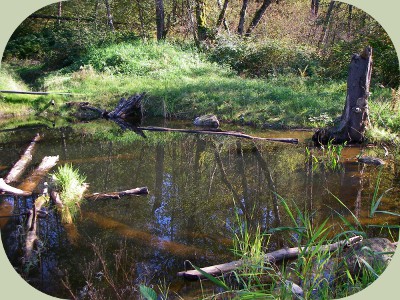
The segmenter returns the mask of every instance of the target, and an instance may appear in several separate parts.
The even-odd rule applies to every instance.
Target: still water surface
[[[39,219],[39,233],[42,249],[38,267],[25,278],[37,289],[61,298],[70,296],[59,280],[68,276],[73,291],[82,291],[88,278],[101,280],[101,262],[95,259],[95,253],[101,253],[107,263],[114,268],[118,264],[128,272],[132,283],[156,284],[165,280],[172,292],[176,292],[186,299],[200,294],[200,285],[177,278],[176,273],[184,269],[186,259],[199,266],[228,262],[235,258],[232,253],[232,238],[237,226],[237,214],[253,228],[259,227],[265,232],[277,226],[293,226],[275,194],[287,200],[294,212],[294,202],[301,211],[310,213],[310,219],[316,224],[328,218],[333,226],[338,212],[352,222],[351,214],[333,196],[338,197],[363,224],[399,224],[395,216],[379,215],[372,219],[368,215],[379,169],[374,166],[364,166],[356,162],[356,157],[362,150],[358,147],[345,148],[342,153],[340,170],[333,171],[323,165],[322,151],[308,145],[312,132],[258,130],[247,128],[231,128],[262,137],[292,137],[301,139],[299,145],[284,144],[192,134],[146,133],[145,139],[132,133],[121,133],[112,122],[100,121],[95,123],[53,128],[42,127],[1,133],[0,150],[0,177],[4,177],[38,131],[44,136],[35,151],[32,169],[47,155],[60,155],[59,165],[70,163],[86,176],[90,192],[111,192],[147,186],[151,192],[146,196],[126,197],[116,200],[86,201],[81,208],[81,213],[73,225],[66,226],[61,224],[59,216],[50,209],[48,219]],[[19,227],[24,221],[24,217],[0,218],[3,245],[12,264],[19,270],[23,240]],[[380,191],[394,187],[382,200],[380,210],[399,212],[399,163],[389,158],[383,170]],[[23,212],[30,208],[35,197],[26,199],[0,196],[0,214]],[[284,238],[272,236],[269,245],[271,251],[291,244],[291,235]],[[367,230],[370,235],[388,235],[377,228]],[[186,127],[184,122],[165,124],[170,127]],[[305,147],[311,150],[318,161],[310,159]],[[121,260],[121,248],[126,249],[127,257]],[[41,183],[35,192],[44,188]]]

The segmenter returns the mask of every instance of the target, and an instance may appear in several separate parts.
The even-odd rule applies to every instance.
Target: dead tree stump
[[[113,119],[122,119],[129,122],[136,122],[140,123],[143,116],[143,111],[142,100],[146,94],[144,93],[140,94],[137,94],[130,97],[128,99],[122,98],[121,99],[116,107],[113,111],[106,114],[106,117]]]
[[[368,99],[372,67],[372,48],[368,45],[361,54],[353,54],[350,64],[347,85],[347,93],[345,105],[339,125],[335,127],[326,129],[320,129],[314,134],[312,139],[316,145],[325,145],[330,141],[336,144],[340,144],[345,142],[352,143],[360,143],[364,141],[365,136],[365,132],[370,122],[369,117]]]

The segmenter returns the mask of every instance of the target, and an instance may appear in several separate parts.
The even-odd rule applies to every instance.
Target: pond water
[[[389,231],[367,225],[398,224],[397,217],[385,214],[376,214],[373,219],[368,216],[380,167],[357,164],[356,157],[361,151],[381,155],[380,149],[363,150],[359,147],[347,147],[343,150],[338,171],[327,168],[322,150],[314,149],[309,143],[312,132],[259,130],[241,127],[230,128],[261,137],[299,137],[300,143],[296,145],[239,139],[208,135],[146,132],[144,138],[132,132],[121,132],[113,122],[104,121],[53,127],[39,126],[40,122],[30,126],[0,133],[0,178],[5,176],[38,131],[44,136],[36,147],[32,164],[26,174],[41,162],[43,156],[60,155],[59,165],[70,163],[86,176],[90,193],[119,191],[146,186],[150,189],[149,195],[124,197],[117,199],[86,201],[73,225],[63,225],[57,213],[49,207],[44,208],[50,212],[47,218],[38,220],[38,234],[40,238],[40,258],[27,274],[20,266],[24,237],[22,228],[26,217],[0,218],[2,239],[5,251],[11,262],[30,284],[48,294],[63,298],[71,296],[61,281],[68,277],[68,284],[74,293],[88,291],[88,282],[105,281],[116,272],[115,281],[122,282],[169,285],[170,293],[177,293],[186,299],[202,295],[199,282],[188,282],[176,276],[177,272],[184,270],[187,259],[198,267],[233,261],[232,242],[238,215],[252,228],[260,227],[263,232],[279,226],[294,226],[280,203],[281,198],[286,200],[290,208],[295,212],[295,204],[303,213],[309,212],[311,221],[317,225],[327,218],[333,227],[338,222],[338,213],[353,223],[352,213],[357,216],[369,236],[389,236]],[[399,162],[389,157],[382,171],[379,195],[388,188],[393,187],[382,199],[379,210],[399,212]],[[27,212],[36,196],[25,198],[0,195],[0,214],[4,216]],[[291,245],[293,238],[290,234],[271,235],[268,251]],[[163,125],[176,128],[191,126],[184,122],[171,122]],[[109,275],[102,272],[102,261],[109,266]],[[43,187],[42,182],[35,191],[39,194]],[[337,224],[336,232],[342,230]],[[335,197],[341,200],[347,209]]]

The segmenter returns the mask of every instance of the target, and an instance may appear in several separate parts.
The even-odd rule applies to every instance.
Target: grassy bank
[[[166,43],[144,42],[137,41],[132,43],[122,43],[89,50],[87,54],[68,67],[48,74],[39,78],[35,84],[38,89],[47,90],[67,91],[79,94],[73,100],[89,101],[94,105],[107,109],[113,108],[120,97],[140,92],[147,92],[145,104],[147,114],[153,116],[167,116],[190,119],[201,114],[214,113],[222,120],[239,122],[262,126],[318,127],[328,125],[341,114],[346,94],[346,82],[322,79],[316,74],[309,76],[301,69],[282,74],[273,74],[266,78],[251,78],[244,75],[239,76],[231,67],[207,60],[206,55],[189,46],[179,46]],[[372,121],[387,132],[400,130],[400,115],[397,110],[398,100],[389,89],[373,85],[370,102]],[[48,98],[44,98],[35,101],[37,109]],[[60,98],[56,100],[60,104],[70,99]],[[27,72],[25,66],[22,72]],[[301,60],[307,62],[305,58]]]
[[[9,116],[16,116],[25,115],[33,112],[33,102],[36,97],[29,96],[25,95],[9,94],[0,94],[0,117]],[[2,64],[0,70],[0,90],[28,90],[27,85],[23,81],[19,79],[18,75],[13,72],[13,70],[6,65]]]

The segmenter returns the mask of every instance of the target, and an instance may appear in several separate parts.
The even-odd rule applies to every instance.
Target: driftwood
[[[264,258],[266,263],[276,263],[280,261],[289,259],[293,259],[298,257],[300,253],[304,251],[311,252],[315,251],[315,246],[308,249],[304,247],[294,247],[292,248],[282,249],[271,252],[266,254]],[[242,260],[238,260],[227,263],[201,268],[202,271],[213,276],[219,276],[223,274],[229,273],[237,269],[243,265],[246,262]],[[343,248],[350,247],[355,244],[362,240],[362,236],[354,236],[354,237],[341,241],[326,245],[320,247],[320,251],[327,251],[331,252]],[[202,273],[196,270],[190,270],[178,272],[178,276],[193,280],[206,278]]]
[[[22,190],[11,186],[6,183],[3,178],[0,178],[0,191],[10,194],[14,195],[23,196],[28,196],[32,194],[31,192]]]
[[[340,123],[337,127],[326,129],[319,129],[313,136],[314,143],[318,145],[322,144],[326,144],[331,140],[335,143],[342,143],[346,142],[351,143],[358,143],[363,142],[366,129],[369,124],[369,111],[368,104],[369,90],[372,68],[372,47],[366,47],[361,55],[354,54],[351,60],[347,84],[347,93],[345,106],[342,114]]]
[[[141,195],[148,194],[149,192],[147,187],[141,187],[133,189],[119,192],[105,193],[95,193],[88,195],[83,196],[87,199],[94,200],[105,199],[110,198],[115,199],[119,199],[124,196],[131,195]]]
[[[41,138],[39,134],[36,134],[36,135],[21,157],[13,167],[4,180],[5,183],[10,183],[18,180],[19,178],[32,160],[32,153],[34,148],[36,144]]]
[[[32,193],[33,191],[43,178],[57,163],[59,159],[59,158],[58,154],[57,156],[47,156],[42,159],[42,161],[38,167],[33,171],[29,177],[22,182],[19,186],[19,188],[27,192],[28,192]]]
[[[174,132],[189,133],[202,134],[219,135],[236,137],[255,140],[278,142],[296,144],[298,144],[298,139],[292,138],[267,138],[257,137],[238,132],[232,131],[226,131],[218,130],[220,131],[208,130],[203,130],[183,129],[179,129],[160,127],[136,127],[137,130],[144,131],[168,132]]]

